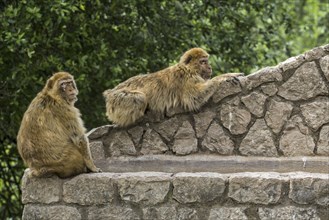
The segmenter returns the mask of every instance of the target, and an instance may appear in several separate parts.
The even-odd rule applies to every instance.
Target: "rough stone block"
[[[290,69],[294,69],[300,66],[305,60],[305,59],[304,55],[300,55],[298,56],[289,58],[286,60],[278,64],[280,65],[278,65],[285,73],[285,71]]]
[[[132,128],[128,130],[127,129],[128,134],[130,134],[135,145],[138,145],[142,138],[144,130],[143,127],[140,126],[136,126]]]
[[[240,101],[238,97],[235,98],[220,106],[220,118],[223,124],[231,133],[236,135],[245,133],[247,131],[247,127],[249,124],[251,120],[251,114],[240,105]]]
[[[265,84],[261,86],[261,89],[263,93],[269,96],[274,96],[277,92],[278,90],[276,85],[274,84],[276,83],[271,83],[269,84]]]
[[[329,98],[327,97],[319,97],[321,98],[317,98],[310,102],[306,104],[301,105],[301,110],[302,114],[305,118],[305,122],[312,128],[316,130],[324,124],[325,124],[329,122]]]
[[[317,145],[317,154],[322,155],[329,156],[329,125],[325,125],[327,126],[323,126],[320,132],[319,139]]]
[[[248,77],[241,78],[241,83],[242,87],[248,90],[258,87],[258,86],[268,82],[278,82],[282,81],[281,69],[277,66],[273,67],[266,67],[258,71],[247,76]]]
[[[241,86],[239,85],[235,85],[231,83],[233,82],[226,81],[222,81],[217,91],[213,94],[212,99],[214,103],[217,103],[226,97],[231,95],[236,94],[242,91]],[[244,79],[244,77],[239,77],[240,80]]]
[[[180,208],[174,205],[168,205],[170,204],[166,205],[152,207],[149,207],[143,208],[143,219],[165,220],[169,219],[190,220],[199,220],[203,219],[199,217],[196,209],[184,207]]]
[[[325,55],[325,51],[323,47],[318,47],[314,48],[308,51],[304,54],[305,59],[308,61],[309,61],[313,60],[318,59]]]
[[[105,159],[105,155],[104,148],[102,141],[95,141],[90,143],[90,149],[92,157],[94,161],[98,160]]]
[[[320,59],[320,65],[323,72],[327,80],[329,81],[329,55],[326,56]]]
[[[120,196],[123,201],[138,203],[146,205],[153,205],[158,204],[164,202],[165,199],[170,189],[171,179],[171,173],[143,172],[139,173],[127,173],[123,174],[116,179]]]
[[[213,111],[209,110],[205,110],[205,111],[193,115],[195,122],[195,126],[196,134],[197,138],[201,138],[206,134],[207,130],[209,127],[211,122],[212,122],[216,115]]]
[[[87,209],[87,220],[99,220],[97,219],[106,220],[137,220],[142,218],[138,215],[138,212],[131,208],[131,207],[123,205],[118,206],[116,205],[108,205],[103,207],[93,206]]]
[[[23,204],[32,203],[43,203],[48,204],[52,203],[59,202],[61,198],[62,182],[62,181],[59,177],[55,176],[54,176],[50,178],[38,178],[30,177],[30,169],[26,169],[24,175],[22,179],[22,200]]]
[[[159,207],[148,207],[143,209],[143,219],[153,219],[162,220],[173,219],[177,219],[177,212],[174,206],[163,206]]]
[[[329,44],[325,44],[327,45],[324,45],[321,47],[325,50],[323,51],[329,52]]]
[[[169,150],[169,149],[165,143],[163,142],[161,138],[157,132],[151,129],[147,129],[144,135],[142,146],[141,153],[145,155],[148,154],[162,154],[165,152]]]
[[[272,135],[264,120],[265,119],[258,119],[250,129],[248,133],[244,139],[242,141],[240,145],[239,151],[240,151],[242,155],[255,156],[278,156],[277,150],[274,143],[272,136]]]
[[[202,203],[212,201],[221,197],[225,189],[225,183],[226,177],[220,174],[216,173],[179,173],[174,176],[173,183],[174,188],[173,191],[173,198],[179,202],[184,204],[197,202]]]
[[[312,136],[311,136],[309,128],[303,124],[303,120],[297,115],[295,115],[288,121],[284,131],[279,142],[279,146],[280,148],[283,152],[285,156],[304,156],[313,155],[315,144]]]
[[[317,209],[314,207],[310,207],[304,208],[292,206],[287,206],[285,207],[281,207],[267,208],[263,207],[259,208],[259,216],[261,220],[267,220],[271,219],[276,220],[286,220],[290,219],[299,220],[320,220],[320,219],[317,213]]]
[[[258,117],[262,117],[264,113],[264,105],[267,98],[268,97],[259,92],[254,92],[242,97],[241,100],[245,105],[251,113]]]
[[[165,140],[169,141],[173,139],[174,135],[177,131],[181,123],[180,122],[177,117],[172,117],[174,118],[169,118],[169,119],[162,122],[158,124],[154,125],[154,130],[158,132]]]
[[[198,212],[196,209],[184,207],[180,208],[175,205],[167,204],[168,205],[155,206],[143,208],[143,219],[148,219],[165,220],[169,219],[190,220],[202,220],[198,214]]]
[[[103,204],[112,202],[114,197],[115,191],[114,183],[113,179],[116,174],[106,173],[96,173],[92,174],[82,174],[75,177],[68,181],[63,184],[63,200],[67,203],[76,203],[82,205],[86,205]]]
[[[23,212],[22,219],[25,220],[50,220],[48,219],[57,220],[78,220],[82,219],[80,214],[77,208],[63,205],[42,206],[40,205],[26,205]]]
[[[282,129],[289,117],[290,117],[293,107],[289,102],[282,102],[271,99],[269,103],[268,109],[266,112],[265,116],[266,124],[271,128],[274,133],[278,134]]]
[[[210,127],[204,139],[201,144],[203,148],[207,149],[212,152],[215,152],[224,155],[232,155],[233,153],[234,147],[234,143],[229,136],[225,134],[223,129],[217,122],[213,122]]]
[[[136,155],[137,153],[134,144],[130,138],[127,132],[127,131],[122,130],[112,131],[109,135],[107,135],[103,142],[106,152],[112,156],[131,155]]]
[[[324,81],[323,81],[315,62],[306,62],[296,70],[292,77],[289,78],[284,84],[279,87],[278,95],[286,99],[295,101],[298,100],[307,100],[316,96],[321,95],[328,94],[328,90]]]
[[[236,201],[240,203],[246,203],[263,204],[267,205],[270,204],[274,204],[278,202],[281,196],[282,184],[283,181],[281,177],[278,173],[240,173],[234,174],[229,178],[229,189],[228,196]]]
[[[192,126],[191,125],[188,121],[184,121],[182,125],[178,130],[176,134],[174,139],[174,143],[172,148],[174,152],[178,155],[187,155],[198,151],[197,140],[195,136],[195,133]]]
[[[211,208],[208,220],[230,220],[228,219],[237,220],[248,220],[248,218],[245,214],[246,207],[215,207]]]
[[[299,204],[311,204],[315,202],[320,205],[329,207],[329,174],[321,174],[301,173],[297,173],[299,174],[294,174],[290,176],[290,186],[289,197],[295,202]]]
[[[183,208],[178,208],[177,212],[178,218],[176,219],[183,220],[200,220],[204,219],[200,216],[202,214],[200,213],[196,210],[197,209],[185,207]]]

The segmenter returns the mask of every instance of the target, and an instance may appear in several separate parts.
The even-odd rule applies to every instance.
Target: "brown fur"
[[[81,119],[79,110],[74,106],[78,92],[72,75],[65,72],[58,72],[51,77],[43,89],[33,100],[25,113],[17,137],[17,144],[19,152],[25,163],[31,170],[32,175],[38,177],[46,177],[55,174],[62,178],[68,177],[82,173],[87,172],[87,169],[93,172],[101,171],[94,164],[91,157],[88,140],[85,134],[86,130]],[[67,83],[63,89],[63,82]]]
[[[173,108],[181,108],[187,111],[192,111],[197,110],[204,104],[205,104],[217,89],[221,81],[242,75],[239,73],[226,74],[207,80],[211,77],[212,69],[208,62],[208,53],[200,48],[192,48],[183,54],[179,63],[167,68],[151,74],[141,75],[135,76],[121,83],[114,88],[103,92],[106,102],[106,114],[109,120],[120,126],[128,126],[134,123],[144,115],[146,109],[163,114]]]

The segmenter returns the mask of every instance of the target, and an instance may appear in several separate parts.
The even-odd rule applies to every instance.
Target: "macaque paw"
[[[99,173],[103,172],[100,168],[96,168],[96,172]]]
[[[88,171],[94,173],[99,173],[103,171],[101,169],[97,167],[93,167],[92,169],[88,168]]]
[[[246,75],[243,73],[236,73],[238,74],[234,77],[242,77]]]
[[[230,74],[230,78],[226,79],[227,82],[230,82],[234,85],[238,85],[240,83],[240,79],[239,78],[244,76],[246,74],[242,73],[230,73],[229,76]]]

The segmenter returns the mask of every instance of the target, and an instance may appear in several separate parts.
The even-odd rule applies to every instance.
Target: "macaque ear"
[[[192,58],[192,56],[190,55],[183,61],[185,65],[189,64],[191,62]]]
[[[46,86],[48,90],[51,90],[53,88],[54,84],[54,80],[51,78],[47,80]]]

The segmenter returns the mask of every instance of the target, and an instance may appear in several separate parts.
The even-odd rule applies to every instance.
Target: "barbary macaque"
[[[30,174],[35,177],[49,177],[53,175],[57,175],[62,178],[70,177],[82,173],[89,171],[94,172],[100,172],[100,169],[95,166],[91,156],[88,139],[85,134],[86,130],[83,124],[79,110],[73,105],[77,100],[78,91],[73,76],[66,72],[58,72],[49,78],[44,88],[38,93],[29,106],[23,117],[17,138],[18,151],[25,163],[31,170]]]
[[[133,124],[139,119],[144,116],[146,109],[162,114],[175,108],[179,108],[185,111],[194,111],[199,109],[202,105],[206,103],[209,99],[219,87],[221,81],[226,80],[238,81],[238,77],[244,74],[239,73],[232,73],[220,75],[210,79],[212,73],[212,69],[209,63],[209,54],[204,50],[200,48],[192,48],[183,54],[178,64],[169,67],[154,73],[135,76],[121,83],[114,88],[106,90],[103,94],[106,102],[106,114],[109,120],[121,127],[125,127]]]

